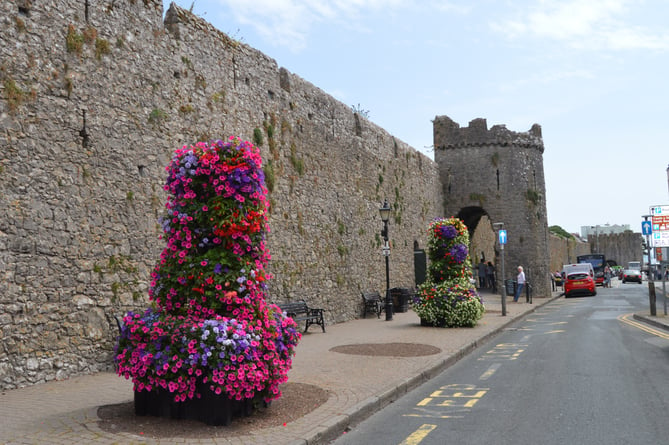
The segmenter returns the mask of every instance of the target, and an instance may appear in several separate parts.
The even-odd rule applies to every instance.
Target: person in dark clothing
[[[486,287],[486,265],[483,258],[482,258],[478,266],[479,287],[482,288]]]
[[[491,289],[494,294],[497,290],[496,286],[495,269],[492,263],[490,261],[487,263],[486,270],[486,276],[487,286]]]

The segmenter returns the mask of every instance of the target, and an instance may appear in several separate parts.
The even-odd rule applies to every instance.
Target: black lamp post
[[[383,253],[385,257],[386,279],[386,290],[385,305],[386,321],[391,321],[393,318],[393,305],[390,293],[389,266],[389,258],[390,252],[388,223],[391,212],[391,208],[385,198],[383,205],[379,210],[380,215],[384,225],[384,227],[381,233],[384,240]]]

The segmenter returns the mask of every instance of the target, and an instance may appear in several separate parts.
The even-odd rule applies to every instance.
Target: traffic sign
[[[506,244],[507,240],[507,231],[503,229],[501,230],[499,230],[499,243],[502,245]]]
[[[645,235],[651,235],[652,231],[652,222],[650,221],[642,221],[642,234]]]
[[[669,205],[658,205],[650,207],[651,219],[650,221],[652,225],[649,235],[651,235],[650,240],[651,247],[669,247]],[[648,221],[644,221],[645,224]],[[644,230],[644,236],[646,233]]]

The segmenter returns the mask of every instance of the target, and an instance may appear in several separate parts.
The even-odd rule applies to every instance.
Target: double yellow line
[[[669,340],[669,333],[665,331],[656,329],[649,326],[643,323],[633,320],[633,314],[624,314],[617,317],[618,320],[629,325],[637,328],[653,335]]]

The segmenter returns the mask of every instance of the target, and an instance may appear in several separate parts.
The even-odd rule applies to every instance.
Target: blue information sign
[[[499,230],[499,243],[503,245],[504,244],[506,244],[507,240],[507,231],[505,230]]]
[[[652,233],[652,225],[651,221],[642,221],[642,234],[645,235],[651,235]]]

